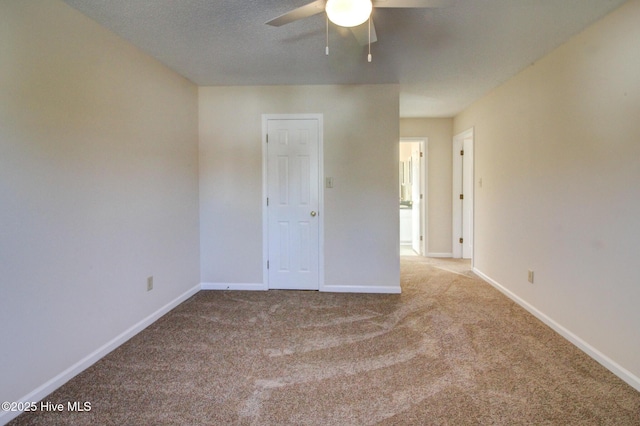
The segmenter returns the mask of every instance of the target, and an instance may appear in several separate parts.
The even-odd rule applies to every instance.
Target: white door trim
[[[263,283],[265,288],[269,289],[269,275],[267,265],[269,251],[268,212],[266,201],[268,193],[268,157],[267,144],[268,120],[318,120],[318,174],[319,184],[318,203],[319,241],[318,245],[319,263],[319,275],[318,279],[320,292],[324,290],[324,184],[323,133],[323,114],[262,114],[262,228],[263,250]]]
[[[475,147],[474,138],[474,129],[473,127],[454,136],[452,145],[453,149],[452,158],[452,239],[452,258],[463,258],[462,246],[458,241],[463,232],[462,225],[462,204],[459,197],[463,186],[462,175],[462,162],[458,161],[460,157],[460,151],[463,149],[465,140],[470,139],[472,148]],[[474,171],[474,154],[472,149],[471,170],[472,175],[470,188],[468,188],[464,198],[471,197],[470,214],[470,226],[472,234],[466,237],[471,239],[471,260],[473,266],[474,248],[473,244],[475,231],[474,224],[474,188],[475,184]]]
[[[419,143],[421,152],[423,153],[420,163],[420,188],[423,198],[420,204],[420,215],[421,227],[423,239],[421,243],[421,255],[426,257],[429,252],[428,249],[428,137],[400,137],[400,143]]]

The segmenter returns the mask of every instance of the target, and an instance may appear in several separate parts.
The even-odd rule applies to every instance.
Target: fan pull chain
[[[371,49],[371,15],[369,16],[368,25],[368,60],[369,64],[372,60]]]
[[[325,52],[328,57],[329,54],[329,32],[328,34],[329,28],[329,21],[328,16],[327,14],[326,21],[326,45]]]

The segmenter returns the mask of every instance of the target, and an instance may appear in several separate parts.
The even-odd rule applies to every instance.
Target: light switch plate
[[[331,177],[326,177],[325,182],[326,189],[327,188],[333,188],[333,178]]]

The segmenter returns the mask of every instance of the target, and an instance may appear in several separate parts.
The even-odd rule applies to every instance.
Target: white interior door
[[[453,175],[452,179],[453,187],[453,241],[452,254],[454,258],[467,258],[469,259],[473,257],[473,232],[474,223],[473,219],[474,175],[474,153],[473,128],[455,136],[453,143]]]
[[[294,289],[319,290],[319,215],[323,212],[319,212],[319,121],[315,119],[267,119],[267,228],[268,240],[267,247],[268,289]]]
[[[473,186],[474,181],[473,166],[473,140],[470,138],[465,138],[463,144],[464,155],[462,156],[463,160],[463,177],[462,175],[463,187],[462,191],[464,195],[462,202],[462,234],[463,238],[462,251],[462,258],[469,259],[472,257],[473,249],[473,199],[474,195]]]
[[[462,259],[471,259],[473,252],[473,163],[473,138],[465,138],[463,146],[464,154],[462,162],[462,192],[464,195],[462,202],[462,234],[464,238],[462,245]]]

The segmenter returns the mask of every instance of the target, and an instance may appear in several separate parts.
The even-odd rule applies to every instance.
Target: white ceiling
[[[223,85],[400,84],[400,117],[451,117],[625,1],[621,0],[453,0],[453,6],[439,9],[376,9],[373,14],[379,42],[372,45],[373,63],[366,62],[366,49],[359,45],[350,32],[334,26],[330,27],[330,55],[325,57],[325,16],[321,14],[280,27],[267,26],[265,22],[311,0],[304,0],[63,0],[68,4],[121,36],[200,86]]]

